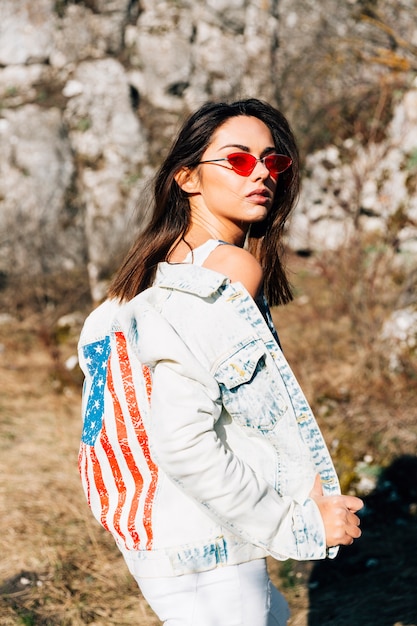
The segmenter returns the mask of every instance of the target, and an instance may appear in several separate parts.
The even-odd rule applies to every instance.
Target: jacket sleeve
[[[246,541],[261,547],[274,557],[280,559],[290,558],[304,560],[325,558],[326,554],[324,526],[317,506],[311,498],[300,504],[289,497],[282,497],[242,459],[226,448],[218,437],[214,427],[222,409],[219,386],[215,379],[197,360],[171,326],[153,310],[147,312],[141,308],[127,324],[126,333],[139,360],[153,368],[153,382],[149,439],[154,457],[166,474],[190,497],[200,504],[210,516]]]

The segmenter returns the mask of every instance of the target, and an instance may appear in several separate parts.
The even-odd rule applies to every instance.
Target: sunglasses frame
[[[289,156],[276,153],[269,154],[261,158],[257,158],[252,154],[244,152],[234,152],[223,158],[200,161],[199,164],[205,164],[216,163],[226,161],[230,164],[232,170],[239,175],[245,177],[249,177],[254,170],[258,162],[262,162],[264,166],[268,169],[270,175],[274,178],[278,178],[278,175],[286,171],[292,164],[292,160]],[[243,156],[247,159],[252,160],[253,167],[249,166],[245,171],[237,168],[233,164],[230,159],[237,156],[241,157]],[[288,164],[282,169],[269,168],[265,161],[272,157],[282,157]]]

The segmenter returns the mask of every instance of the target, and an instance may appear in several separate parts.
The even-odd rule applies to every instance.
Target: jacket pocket
[[[214,375],[221,389],[223,405],[232,418],[243,426],[260,430],[266,432],[271,431],[287,409],[287,404],[281,392],[276,378],[280,374],[273,372],[267,362],[267,350],[262,341],[252,340],[234,347],[233,351],[222,361],[215,371]]]

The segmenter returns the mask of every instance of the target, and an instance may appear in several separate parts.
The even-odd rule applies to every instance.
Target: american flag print
[[[83,368],[86,376],[83,391],[83,406],[84,422],[79,455],[79,469],[86,497],[94,515],[101,525],[113,534],[117,542],[129,549],[151,549],[153,541],[152,512],[158,480],[158,469],[152,458],[143,416],[149,417],[152,382],[151,370],[130,353],[129,347],[123,332],[115,331],[103,339],[82,347]]]
[[[108,336],[105,339],[97,341],[84,347],[84,357],[88,372],[91,378],[91,386],[84,415],[84,420],[82,436],[82,442],[93,446],[101,429],[104,410],[104,393],[106,381],[107,369],[107,363],[110,352],[110,340]]]

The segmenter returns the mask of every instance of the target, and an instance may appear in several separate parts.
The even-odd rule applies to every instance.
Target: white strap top
[[[220,240],[213,239],[209,239],[201,245],[194,249],[189,252],[183,262],[184,263],[191,263],[200,266],[204,265],[203,264],[214,249],[219,246],[227,243]]]

